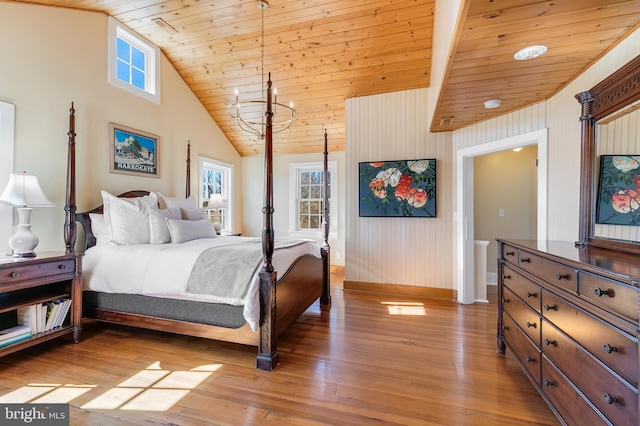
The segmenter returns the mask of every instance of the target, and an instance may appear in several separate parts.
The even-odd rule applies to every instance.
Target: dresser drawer
[[[516,357],[526,369],[535,382],[540,386],[540,376],[541,372],[540,361],[541,353],[539,349],[534,345],[531,342],[511,318],[508,314],[503,313],[503,332],[506,342]]]
[[[591,426],[608,424],[599,414],[591,408],[587,402],[571,385],[548,359],[544,354],[541,359],[542,369],[542,385],[541,387],[543,392],[568,425],[587,425]]]
[[[533,254],[527,251],[519,250],[518,255],[518,265],[523,269],[554,285],[573,292],[577,292],[577,272],[575,269]]]
[[[637,340],[606,323],[580,309],[567,303],[550,292],[543,290],[542,297],[543,316],[597,358],[635,386],[638,386],[638,345]]]
[[[624,383],[614,376],[605,368],[591,357],[588,353],[547,321],[543,319],[542,326],[542,349],[547,357],[551,359],[563,372],[604,415],[614,424],[632,424],[638,409],[638,396],[635,389]]]
[[[515,294],[520,297],[523,301],[539,313],[541,312],[541,288],[537,285],[530,281],[507,266],[504,266],[503,280],[503,284],[511,290]]]
[[[69,260],[64,260],[45,262],[35,265],[25,265],[15,264],[15,266],[0,268],[0,284],[6,284],[49,276],[52,276],[73,273],[75,266],[75,259],[67,259]]]
[[[518,250],[514,247],[507,244],[502,244],[502,250],[501,257],[506,261],[516,265],[518,264]]]
[[[581,272],[579,278],[579,293],[584,297],[596,304],[604,308],[635,322],[639,321],[638,296],[638,289],[634,287],[618,282],[587,272]]]
[[[508,288],[504,288],[503,295],[503,305],[504,309],[524,332],[526,333],[536,346],[540,347],[540,317],[538,313],[531,309],[528,305],[523,302],[513,293]]]

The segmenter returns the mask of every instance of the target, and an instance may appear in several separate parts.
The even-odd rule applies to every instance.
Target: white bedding
[[[219,247],[258,239],[247,237],[224,237],[198,239],[178,244],[149,244],[119,245],[111,243],[94,246],[86,251],[83,261],[83,277],[84,289],[110,293],[139,294],[153,296],[225,303],[244,307],[243,312],[244,317],[254,331],[258,329],[260,312],[259,299],[259,280],[257,271],[253,276],[246,297],[242,299],[231,299],[200,294],[191,294],[186,291],[189,275],[200,253],[211,247]],[[303,244],[296,245],[274,250],[273,265],[280,278],[296,259],[305,254],[321,257],[319,244],[311,240],[306,240]],[[211,270],[212,277],[217,273]]]

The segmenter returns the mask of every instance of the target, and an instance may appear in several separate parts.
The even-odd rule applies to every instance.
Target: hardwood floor
[[[557,420],[519,368],[511,355],[499,355],[496,348],[496,303],[462,306],[449,301],[396,299],[374,295],[342,292],[342,274],[332,274],[332,310],[321,314],[317,305],[308,310],[279,341],[281,364],[272,373],[255,370],[255,349],[251,347],[86,321],[80,343],[74,345],[70,339],[58,339],[0,359],[0,402],[61,402],[70,404],[71,425],[159,424],[164,425],[370,425],[558,425]]]

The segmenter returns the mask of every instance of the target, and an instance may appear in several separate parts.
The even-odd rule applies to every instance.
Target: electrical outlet
[[[499,217],[504,217],[504,209],[499,209],[498,213]]]
[[[341,257],[341,251],[336,251],[335,254],[336,259],[340,259]]]

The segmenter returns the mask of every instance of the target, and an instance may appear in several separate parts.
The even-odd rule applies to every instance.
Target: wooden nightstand
[[[19,308],[66,298],[72,301],[67,317],[60,327],[32,335],[31,337],[6,346],[0,347],[0,356],[4,355],[71,333],[75,342],[79,341],[81,329],[82,295],[81,265],[82,255],[77,253],[67,254],[59,252],[43,252],[32,258],[15,258],[8,256],[0,256],[0,315],[4,329],[15,320]]]

